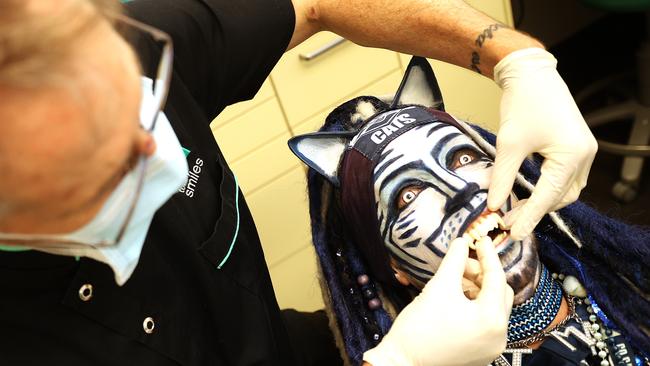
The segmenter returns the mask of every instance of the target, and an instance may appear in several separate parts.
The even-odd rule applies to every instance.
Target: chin
[[[508,283],[512,288],[514,292],[514,306],[524,302],[534,294],[539,278],[539,274],[541,267],[537,251],[537,242],[532,234],[520,241],[513,241],[507,238],[504,243],[497,246],[497,250],[506,275],[506,279]]]

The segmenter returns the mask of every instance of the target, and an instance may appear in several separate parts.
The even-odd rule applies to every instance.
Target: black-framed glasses
[[[115,28],[126,38],[137,35],[151,38],[155,42],[161,44],[161,51],[152,87],[153,101],[150,113],[145,114],[146,120],[140,119],[141,126],[148,134],[153,132],[157,119],[165,104],[168,95],[173,63],[173,44],[170,36],[163,31],[128,17],[121,14],[116,14],[111,17],[116,21]],[[138,170],[136,183],[132,201],[117,233],[114,239],[100,239],[93,243],[90,239],[88,242],[72,240],[63,237],[70,234],[28,234],[0,233],[0,245],[21,246],[46,249],[73,249],[77,247],[106,247],[115,245],[121,241],[131,221],[139,200],[147,171],[148,157],[142,154],[136,167]]]

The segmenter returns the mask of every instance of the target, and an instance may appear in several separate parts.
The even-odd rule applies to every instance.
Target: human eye
[[[472,149],[468,148],[463,148],[454,152],[451,158],[448,163],[448,168],[451,170],[455,170],[459,168],[467,165],[481,158],[480,157],[479,153]]]
[[[395,200],[395,205],[397,208],[399,210],[405,207],[410,203],[416,199],[419,194],[424,188],[420,185],[410,185],[401,189]]]

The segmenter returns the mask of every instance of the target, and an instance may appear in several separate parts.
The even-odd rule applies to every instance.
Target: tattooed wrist
[[[495,24],[489,25],[486,29],[481,32],[475,41],[475,43],[478,48],[482,48],[482,47],[486,40],[494,37],[494,32],[501,28],[505,26],[497,23]],[[471,57],[471,63],[470,68],[480,74],[482,74],[479,66],[480,64],[480,56],[478,51],[473,51]]]
[[[480,74],[482,74],[479,67],[480,61],[480,56],[477,51],[473,51],[472,53],[471,64],[470,66],[472,70]]]
[[[475,42],[476,45],[480,48],[481,48],[486,40],[489,39],[493,38],[493,33],[497,30],[504,27],[503,25],[496,23],[498,24],[493,24],[487,27],[477,38]]]

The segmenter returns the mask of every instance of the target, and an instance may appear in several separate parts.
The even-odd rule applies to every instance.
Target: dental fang
[[[508,235],[505,228],[505,223],[499,214],[495,212],[492,212],[487,215],[483,215],[476,219],[466,230],[462,236],[465,238],[470,240],[469,247],[471,249],[476,250],[476,243],[482,238],[488,235],[489,232],[497,228],[504,231],[501,232],[492,240],[495,246],[505,239]]]

